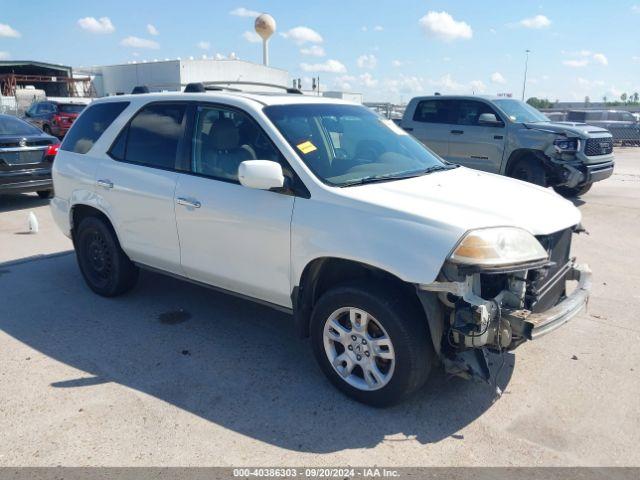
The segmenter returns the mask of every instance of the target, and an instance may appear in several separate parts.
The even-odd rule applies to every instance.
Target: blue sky
[[[531,49],[527,95],[564,100],[582,100],[588,94],[594,101],[640,90],[640,0],[594,1],[468,1],[388,0],[258,1],[184,0],[180,3],[138,0],[100,2],[65,0],[34,0],[5,4],[0,13],[0,58],[41,60],[79,66],[107,64],[180,57],[229,56],[232,52],[243,60],[261,62],[261,44],[253,42],[253,13],[266,11],[275,17],[278,31],[271,41],[271,65],[289,70],[293,77],[302,77],[307,88],[311,77],[320,74],[322,86],[364,92],[366,101],[406,100],[418,93],[485,93],[512,92],[517,98],[521,95],[525,49]]]

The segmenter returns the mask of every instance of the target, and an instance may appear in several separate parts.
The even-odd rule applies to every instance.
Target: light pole
[[[530,50],[528,49],[524,52],[526,53],[525,62],[524,75],[522,93],[522,101],[526,100],[525,99],[525,92],[526,88],[527,74],[528,62]]]

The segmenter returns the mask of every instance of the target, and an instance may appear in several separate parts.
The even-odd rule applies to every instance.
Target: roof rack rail
[[[208,91],[232,91],[239,92],[243,91],[242,89],[230,87],[230,85],[243,85],[264,87],[275,88],[285,90],[286,93],[291,94],[296,94],[301,95],[302,91],[296,88],[292,88],[280,85],[261,82],[241,81],[208,81],[206,82],[195,82],[187,84],[184,90],[185,93],[201,92]]]
[[[148,86],[144,85],[138,85],[140,86],[135,86],[132,90],[131,94],[145,94],[150,92]]]

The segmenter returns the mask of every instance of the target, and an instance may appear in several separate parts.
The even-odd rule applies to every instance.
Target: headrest
[[[239,148],[239,130],[231,119],[223,118],[212,123],[209,133],[209,136],[212,147],[217,150],[229,150]]]

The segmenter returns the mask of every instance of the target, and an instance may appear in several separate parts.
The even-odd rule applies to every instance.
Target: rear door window
[[[413,119],[414,121],[426,123],[438,123],[443,124],[450,123],[452,102],[445,100],[423,100],[418,103]]]
[[[166,169],[174,169],[179,145],[183,135],[186,113],[186,104],[180,103],[159,103],[148,105],[140,110],[120,134],[109,152],[112,157],[119,160],[151,167]]]
[[[78,114],[82,112],[85,107],[85,105],[77,104],[59,104],[58,107],[58,111],[61,113],[68,113],[72,114],[74,113]]]
[[[129,102],[109,102],[96,104],[88,107],[73,125],[65,137],[60,148],[62,150],[83,154],[87,153],[91,149],[95,143],[118,116],[129,104]]]

